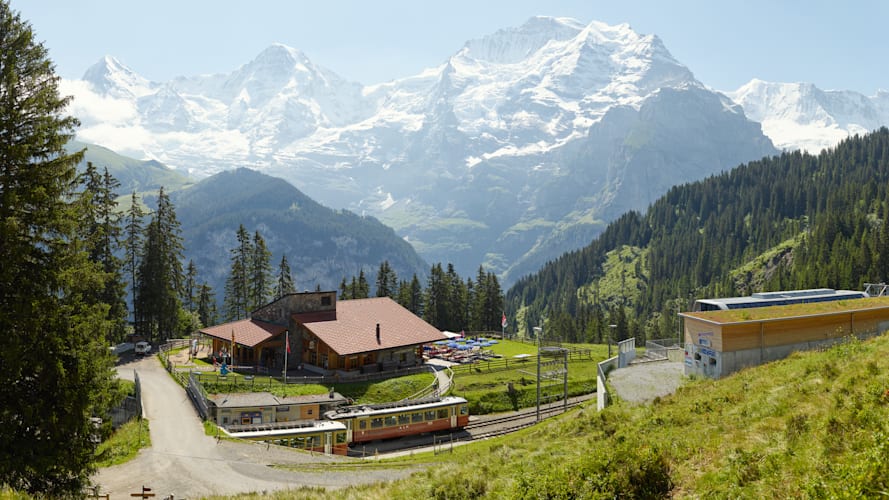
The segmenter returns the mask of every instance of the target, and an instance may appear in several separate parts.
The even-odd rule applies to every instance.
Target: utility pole
[[[541,390],[540,382],[541,370],[541,362],[540,341],[540,337],[542,334],[542,328],[537,326],[533,327],[533,331],[534,329],[537,345],[537,381],[536,414],[536,419],[539,423],[540,419]]]

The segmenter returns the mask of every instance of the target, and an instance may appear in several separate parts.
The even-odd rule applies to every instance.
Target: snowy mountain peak
[[[776,83],[754,79],[734,91],[725,93],[742,106],[748,117],[762,123],[763,130],[781,149],[803,149],[813,153],[832,146],[849,135],[867,133],[889,123],[889,103],[879,94],[871,98],[852,91],[823,90],[810,83]]]
[[[477,60],[503,64],[509,64],[521,61],[532,55],[552,40],[561,41],[573,38],[585,27],[575,20],[568,18],[559,18],[538,16],[532,18],[520,27],[503,29],[485,37],[467,42],[461,54]]]
[[[84,73],[83,80],[89,83],[98,93],[115,97],[122,97],[126,98],[139,97],[149,94],[153,91],[153,84],[126,66],[114,57],[106,55]]]
[[[273,66],[277,67],[307,69],[313,65],[305,54],[299,50],[280,43],[275,43],[262,51],[250,64],[254,65]]]

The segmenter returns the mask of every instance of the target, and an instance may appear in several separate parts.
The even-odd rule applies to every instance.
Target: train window
[[[468,413],[468,406],[466,405],[461,405],[459,408],[459,413],[461,416],[469,414]]]
[[[365,430],[367,427],[367,420],[365,419],[363,419],[359,421],[359,425],[358,426],[360,430]]]
[[[435,420],[435,410],[425,411],[425,418],[427,421],[431,421]]]
[[[423,420],[423,413],[421,412],[416,412],[418,413],[414,413],[411,415],[411,419],[412,423],[416,423],[424,421]]]
[[[372,419],[371,420],[371,428],[379,428],[383,426],[383,422],[382,418],[374,418]]]
[[[410,422],[410,415],[408,414],[402,414],[398,415],[398,424],[400,425],[409,424]]]
[[[291,446],[297,448],[305,448],[305,438],[301,437],[296,437],[291,440]]]
[[[437,415],[439,419],[444,419],[449,417],[449,408],[442,408],[437,410]]]
[[[386,417],[385,418],[385,425],[388,426],[394,426],[398,423],[395,416],[388,416]]]
[[[335,433],[335,440],[336,444],[341,444],[346,443],[346,433],[344,432],[339,432]]]

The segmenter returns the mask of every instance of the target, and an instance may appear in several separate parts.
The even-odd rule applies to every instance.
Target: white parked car
[[[135,344],[135,352],[137,356],[143,356],[148,354],[151,350],[151,344],[145,341],[140,341]]]

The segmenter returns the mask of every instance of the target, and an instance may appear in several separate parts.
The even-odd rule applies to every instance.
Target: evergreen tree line
[[[295,282],[286,255],[282,256],[276,276],[272,275],[271,255],[261,234],[257,229],[252,238],[242,223],[236,234],[237,244],[231,251],[231,266],[229,275],[226,281],[224,305],[225,320],[230,321],[245,318],[253,311],[277,298],[295,291]]]
[[[198,283],[198,271],[193,261],[183,268],[184,248],[180,224],[176,216],[175,208],[162,187],[158,193],[156,210],[150,214],[145,214],[136,192],[132,194],[130,208],[126,211],[124,227],[127,237],[123,242],[123,252],[126,256],[125,266],[133,278],[132,282],[134,330],[136,335],[153,342],[188,336],[204,326],[214,324],[217,316],[214,291],[207,283]],[[145,215],[151,215],[145,224]]]
[[[480,266],[475,280],[468,278],[464,281],[455,270],[453,264],[448,263],[446,271],[440,262],[432,265],[424,289],[415,273],[410,281],[400,280],[388,261],[383,261],[378,269],[375,284],[375,297],[390,297],[404,307],[440,330],[455,331],[500,331],[504,300],[502,290],[496,275]],[[339,300],[370,298],[370,285],[363,270],[359,270],[359,274],[348,280],[344,277],[339,287]]]
[[[600,341],[621,316],[626,316],[626,326],[617,328],[617,337],[658,338],[675,337],[678,331],[677,310],[687,310],[696,298],[748,295],[752,292],[825,287],[862,290],[865,283],[889,281],[889,130],[883,128],[865,136],[855,136],[816,156],[795,151],[749,163],[699,182],[675,187],[651,206],[645,214],[630,211],[609,225],[603,233],[586,248],[565,254],[509,289],[506,300],[509,311],[524,311],[526,328],[544,322],[557,326],[563,338]],[[627,287],[607,294],[588,293],[606,282],[608,256],[624,249],[635,249],[641,257],[625,267]]]

